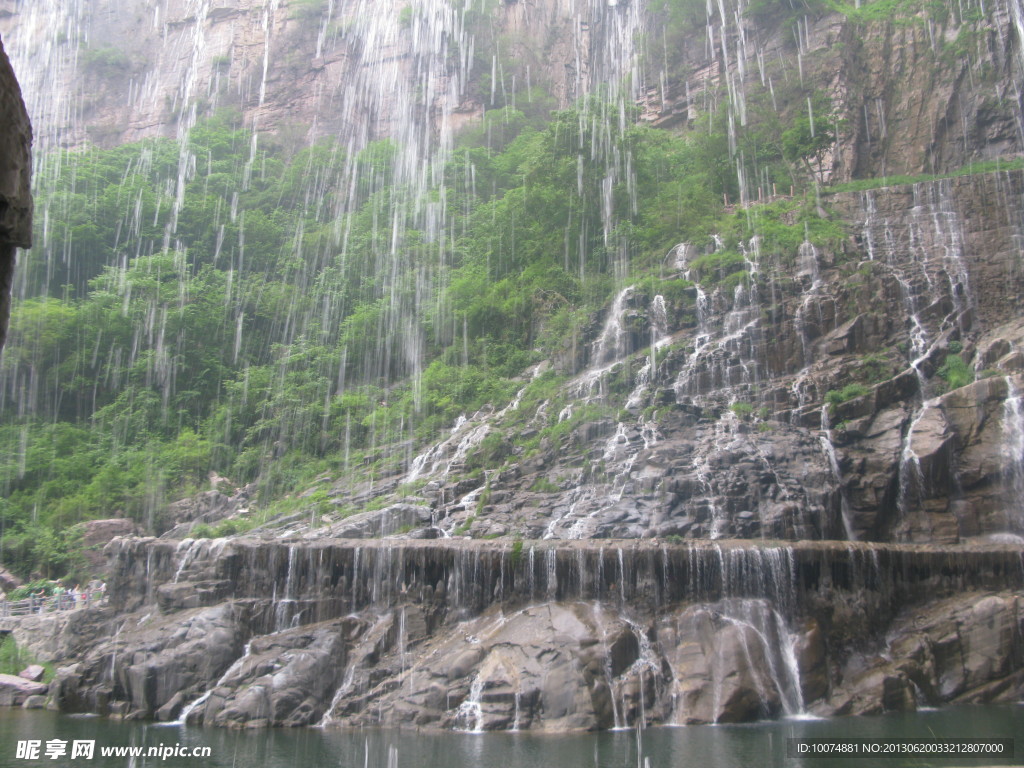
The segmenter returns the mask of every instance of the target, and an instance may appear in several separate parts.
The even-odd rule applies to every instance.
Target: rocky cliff
[[[184,138],[202,112],[233,105],[248,123],[297,146],[328,132],[357,147],[385,135],[401,140],[406,181],[437,170],[457,128],[537,82],[558,106],[605,86],[641,110],[641,119],[668,129],[689,127],[727,98],[730,142],[757,103],[792,118],[813,100],[782,101],[785,83],[817,82],[834,108],[834,143],[816,159],[814,199],[802,200],[757,179],[741,182],[730,243],[716,232],[706,244],[680,243],[665,254],[656,278],[622,284],[611,301],[547,360],[524,372],[515,398],[463,415],[443,438],[426,445],[382,445],[367,461],[387,468],[356,482],[328,474],[294,500],[294,513],[257,525],[246,489],[230,496],[214,491],[166,512],[166,538],[121,540],[110,546],[112,605],[104,612],[25,621],[17,631],[39,654],[64,661],[54,695],[63,709],[225,725],[392,724],[483,730],[602,728],[651,723],[733,722],[783,714],[875,712],[951,702],[1014,701],[1021,697],[1024,500],[1024,272],[1024,172],[994,163],[1021,151],[1021,11],[1013,2],[891,21],[830,8],[777,20],[752,7],[710,10],[701,44],[662,38],[659,58],[643,45],[665,9],[640,14],[640,3],[512,2],[457,9],[441,2],[374,4],[271,0],[169,0],[143,11],[114,13],[115,3],[38,5],[8,1],[0,32],[22,34],[19,51],[47,64],[32,71],[56,84],[32,89],[51,144],[110,143],[155,134]],[[184,536],[219,517],[251,529],[247,538],[196,541]],[[940,176],[896,184],[884,178],[897,172]],[[34,35],[45,26],[67,27],[63,40]],[[181,179],[195,160],[182,152]],[[861,179],[863,192],[835,185]]]
[[[805,241],[795,262],[763,251],[756,235],[741,255],[750,279],[728,284],[714,258],[682,243],[666,256],[664,285],[679,292],[667,297],[641,285],[624,288],[575,353],[554,364],[568,374],[566,383],[542,396],[533,394],[553,371],[536,368],[513,403],[469,416],[411,462],[408,471],[362,489],[326,483],[318,490],[338,508],[373,504],[379,509],[339,519],[329,509],[308,535],[375,536],[413,530],[412,535],[520,536],[527,539],[633,537],[840,539],[958,542],[964,538],[1024,533],[1024,516],[1015,490],[1021,481],[1022,293],[1020,242],[1024,229],[1024,175],[1014,170],[832,196],[831,205],[848,224],[848,237],[828,247]],[[296,535],[314,518],[300,516],[281,525]]]
[[[731,722],[809,711],[825,714],[863,713],[951,702],[1015,700],[1023,668],[1019,596],[1024,576],[1019,549],[885,547],[835,543],[658,545],[619,541],[515,546],[499,542],[318,542],[314,546],[250,541],[165,543],[145,539],[111,544],[117,633],[104,639],[101,616],[79,621],[63,637],[75,647],[56,647],[53,634],[34,645],[37,653],[79,658],[61,671],[54,686],[62,709],[225,725],[386,724],[464,729],[592,729],[660,723]],[[21,627],[19,633],[30,638],[39,627]]]
[[[32,131],[18,82],[0,41],[0,245],[0,349],[5,341],[10,309],[10,301],[15,261],[15,248],[31,246],[32,201],[30,185]]]
[[[183,136],[197,118],[224,106],[240,111],[246,123],[300,144],[325,135],[347,136],[358,146],[374,138],[396,137],[422,145],[427,137],[402,134],[414,119],[443,137],[477,119],[484,111],[511,103],[530,110],[530,87],[548,95],[536,108],[564,107],[591,91],[623,92],[643,105],[644,119],[665,126],[682,126],[717,102],[719,89],[727,84],[743,124],[758,92],[770,90],[775,108],[794,109],[780,100],[791,79],[814,84],[838,104],[842,138],[826,171],[842,180],[908,173],[937,173],[1022,151],[1021,94],[1010,85],[1021,72],[1021,12],[1013,0],[1001,0],[990,7],[956,5],[937,13],[911,7],[892,18],[810,4],[804,13],[727,3],[720,8],[683,10],[692,31],[679,39],[659,36],[672,4],[609,3],[596,0],[527,0],[455,4],[318,0],[164,0],[155,6],[124,8],[114,1],[48,3],[8,0],[0,4],[0,33],[14,41],[16,66],[24,71],[43,146],[115,145],[147,136]]]

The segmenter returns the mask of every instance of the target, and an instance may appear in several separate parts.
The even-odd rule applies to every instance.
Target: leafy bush
[[[834,407],[858,397],[864,396],[870,392],[870,388],[860,383],[855,382],[847,385],[839,390],[830,390],[826,395],[826,401],[830,406]]]
[[[81,55],[84,68],[102,77],[111,77],[129,74],[133,68],[133,63],[130,57],[120,48],[112,46],[103,46],[96,48],[89,48],[82,51]]]
[[[943,363],[937,371],[937,375],[946,382],[949,389],[956,389],[967,385],[974,381],[974,376],[973,372],[959,354],[949,354],[945,358]]]
[[[327,6],[327,0],[291,0],[290,5],[290,17],[302,21],[310,21],[318,19],[325,13]]]
[[[13,635],[0,636],[0,674],[16,675],[30,665],[39,663],[31,654],[19,647]],[[44,672],[42,682],[48,684],[53,678],[55,670],[51,664],[43,662]]]
[[[553,483],[545,477],[539,477],[530,488],[530,491],[540,493],[556,493],[561,490],[558,485]]]
[[[868,383],[875,384],[890,378],[891,372],[891,365],[887,356],[880,353],[870,353],[861,358],[860,365],[859,376]]]
[[[734,402],[729,407],[731,412],[741,419],[746,420],[753,414],[754,408],[752,404],[745,402]]]
[[[518,564],[522,559],[523,547],[523,543],[522,539],[516,538],[512,545],[510,553],[510,563],[514,566]]]
[[[501,431],[490,431],[467,457],[465,463],[466,470],[471,472],[477,469],[487,469],[499,466],[511,452],[511,446]]]

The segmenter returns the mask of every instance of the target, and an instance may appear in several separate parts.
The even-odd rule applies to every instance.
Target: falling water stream
[[[311,291],[317,269],[347,269],[350,217],[368,198],[392,200],[371,207],[380,316],[368,332],[378,346],[358,374],[368,383],[409,379],[417,416],[421,411],[429,334],[413,318],[430,317],[442,334],[458,337],[458,320],[439,298],[454,259],[448,171],[475,64],[473,35],[462,3],[426,0],[412,4],[328,0],[315,23],[318,62],[332,34],[355,62],[346,81],[317,93],[316,117],[299,143],[309,143],[337,126],[338,153],[330,168],[310,168],[305,200],[335,250],[310,258],[303,224],[292,231],[296,297]],[[606,403],[612,377],[629,377],[625,409],[596,448],[606,479],[571,490],[563,511],[550,519],[542,538],[583,539],[599,534],[596,518],[622,502],[640,456],[662,440],[654,421],[641,411],[656,383],[670,381],[673,405],[724,411],[707,429],[717,451],[739,450],[752,441],[735,408],[764,397],[766,255],[758,235],[737,242],[742,275],[713,289],[693,284],[697,331],[679,369],[668,376],[663,366],[671,338],[664,296],[629,282],[633,246],[624,225],[637,210],[634,158],[618,142],[648,76],[637,46],[647,33],[641,1],[574,0],[575,97],[602,92],[603,101],[581,102],[578,128],[600,168],[600,232],[614,291],[580,371],[569,384],[570,402],[557,414],[538,406],[534,420],[559,424],[587,405]],[[457,733],[441,735],[380,731],[240,734],[188,726],[186,720],[210,698],[215,685],[184,706],[179,721],[162,727],[0,711],[0,745],[35,736],[91,737],[110,745],[178,740],[212,747],[211,765],[266,764],[429,766],[627,765],[819,765],[813,760],[785,761],[785,739],[798,735],[917,735],[968,727],[968,735],[1023,732],[1021,708],[914,714],[836,723],[797,721],[805,713],[788,614],[794,565],[786,548],[767,548],[744,561],[730,549],[714,551],[723,596],[739,581],[773,597],[778,611],[761,599],[738,597],[717,605],[718,619],[736,630],[750,667],[758,664],[757,693],[792,720],[737,728],[658,729],[639,738],[626,733],[577,736],[477,735],[485,729],[486,677],[478,670],[454,713]],[[172,418],[180,351],[194,342],[173,330],[191,289],[190,256],[178,230],[190,187],[205,162],[189,148],[203,100],[220,98],[208,19],[220,7],[211,0],[185,0],[187,23],[170,25],[158,5],[144,23],[175,39],[180,61],[157,63],[171,87],[153,72],[129,76],[126,106],[166,99],[179,149],[159,204],[171,212],[157,240],[142,242],[141,195],[125,202],[124,237],[110,266],[110,291],[126,311],[137,288],[128,278],[128,259],[163,248],[177,277],[177,292],[149,300],[129,348],[109,350],[110,369],[136,366],[166,420]],[[914,431],[934,402],[924,368],[941,344],[970,332],[974,300],[968,276],[961,217],[951,206],[949,181],[915,184],[909,224],[897,243],[894,223],[878,216],[873,195],[866,195],[864,237],[869,258],[889,265],[907,318],[907,359],[920,384],[899,452],[899,512],[908,515],[927,493],[914,445]],[[39,132],[38,154],[83,139],[83,92],[70,81],[92,36],[80,0],[18,0],[19,32],[10,45],[35,120],[57,128]],[[579,556],[575,583],[554,548],[528,548],[528,594],[554,603],[569,591],[613,577],[618,589],[618,621],[632,631],[638,655],[618,676],[605,666],[616,729],[642,728],[646,721],[645,679],[658,668],[646,631],[629,618],[624,550],[599,554],[596,581]],[[737,133],[749,121],[748,67],[762,66],[764,52],[744,20],[745,2],[707,2],[707,46],[717,60],[740,204],[761,197],[759,173],[742,154]],[[387,435],[403,454],[405,484],[450,475],[472,455],[506,415],[516,412],[537,365],[509,405],[461,414],[441,440],[416,453],[414,418]],[[279,380],[303,370],[302,344],[326,340],[348,315],[347,297],[327,297],[310,310],[293,297],[273,319],[273,343],[296,354],[280,358]],[[275,85],[274,56],[290,4],[265,0],[259,12],[260,55],[249,95],[255,102],[247,184],[268,164],[259,123]],[[237,243],[223,242],[224,226],[246,219],[236,196],[217,209],[215,259],[231,260],[223,325],[232,334],[234,363],[244,356],[250,319],[232,281],[247,259],[259,258],[240,227]],[[821,325],[822,281],[820,254],[807,236],[797,256],[805,280],[793,313],[801,353],[792,392],[801,410],[811,396],[804,388],[814,355],[810,325]],[[350,601],[381,606],[406,586],[405,564],[386,546],[354,552]],[[1001,471],[1015,501],[1010,526],[1024,532],[1024,418],[1021,393],[1007,376]],[[271,632],[285,632],[302,622],[299,601],[313,567],[300,546],[288,545],[279,565],[285,581],[273,585]],[[732,535],[716,481],[714,455],[695,452],[690,458],[697,485],[692,494],[708,511],[707,539]],[[450,586],[455,607],[493,598],[507,579],[480,572],[480,553],[463,550]],[[184,579],[199,555],[223,546],[186,540],[178,546],[171,585]],[[822,407],[820,446],[837,487],[845,482],[827,411]],[[349,377],[347,348],[336,363],[336,387],[316,394],[326,424],[331,397],[344,395]],[[394,618],[402,678],[408,670],[405,608],[368,631],[369,639]],[[384,174],[361,152],[388,138],[395,157]],[[344,696],[361,684],[352,664],[322,720],[327,726]],[[800,78],[812,53],[806,18],[795,25]],[[489,475],[453,503],[468,514],[488,491]],[[46,228],[40,244],[50,280],[70,254],[51,252]],[[690,280],[694,249],[674,248],[676,272]],[[323,175],[334,174],[343,193],[323,203]],[[29,392],[35,379],[18,370],[7,389]],[[1017,36],[1024,34],[1020,1],[1006,5]],[[613,621],[605,604],[592,610],[603,634]],[[238,671],[251,654],[250,642],[217,684]],[[847,538],[855,538],[845,492],[841,512]],[[490,97],[506,87],[494,58]],[[522,702],[516,689],[511,731],[519,732]],[[152,158],[143,154],[124,179],[143,173]],[[567,270],[585,278],[584,248]],[[616,190],[625,189],[630,215],[616,209]],[[626,698],[627,682],[639,689],[639,704]],[[163,499],[155,493],[147,503],[151,518]],[[452,536],[454,519],[432,527]],[[775,472],[766,454],[756,449],[767,473]],[[0,753],[0,768],[13,764],[10,754]],[[280,458],[271,442],[266,464]],[[238,399],[248,398],[248,371]],[[948,299],[949,311],[928,314]],[[727,250],[717,236],[712,254]],[[409,266],[415,247],[423,260]]]

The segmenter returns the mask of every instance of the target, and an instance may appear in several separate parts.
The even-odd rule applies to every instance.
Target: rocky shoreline
[[[113,565],[110,607],[69,616],[24,619],[14,634],[38,657],[64,660],[51,689],[54,705],[65,711],[235,727],[326,725],[376,725],[467,730],[587,730],[644,725],[748,721],[791,714],[846,715],[952,704],[1018,701],[1024,691],[1024,550],[1010,543],[949,546],[854,544],[843,542],[654,542],[650,540],[555,542],[373,540],[294,542],[247,539],[174,542],[117,538],[107,549]]]

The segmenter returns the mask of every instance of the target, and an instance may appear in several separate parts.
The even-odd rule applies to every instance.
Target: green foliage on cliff
[[[20,571],[60,572],[71,567],[60,531],[83,519],[126,515],[151,525],[167,502],[205,488],[210,470],[241,484],[257,480],[263,506],[318,474],[375,476],[399,470],[422,442],[444,433],[459,415],[510,401],[531,363],[570,354],[581,333],[626,279],[641,281],[679,307],[689,301],[687,280],[663,282],[665,252],[680,240],[707,247],[712,232],[723,232],[727,248],[694,261],[694,278],[731,285],[748,280],[739,244],[757,234],[764,252],[793,258],[802,240],[834,240],[834,226],[817,217],[799,198],[732,213],[723,204],[738,201],[737,159],[763,168],[759,183],[793,182],[780,138],[787,126],[765,93],[749,95],[747,124],[732,136],[726,109],[707,114],[681,135],[636,122],[637,114],[595,96],[567,111],[549,113],[550,99],[533,90],[502,95],[503,104],[461,135],[446,164],[423,189],[408,181],[405,149],[390,140],[373,142],[354,154],[330,139],[302,149],[238,127],[241,120],[225,111],[194,126],[185,150],[172,140],[149,140],[104,150],[62,151],[41,159],[36,246],[19,269],[25,295],[12,316],[10,343],[0,363],[0,560]],[[582,409],[533,436],[531,450],[607,413]],[[527,386],[524,404],[551,398],[559,380],[550,372]],[[495,438],[479,466],[499,466],[511,443]]]
[[[959,354],[948,354],[936,373],[946,384],[950,390],[959,388],[967,385],[974,381],[974,372]]]
[[[826,402],[830,405],[832,409],[839,405],[855,398],[864,396],[870,392],[870,388],[863,384],[855,382],[845,386],[838,390],[830,390],[826,396]]]
[[[30,652],[18,645],[13,635],[4,635],[0,640],[0,674],[17,675],[31,665],[40,663]],[[45,669],[41,683],[49,684],[52,680],[56,671],[49,662],[39,664]]]

